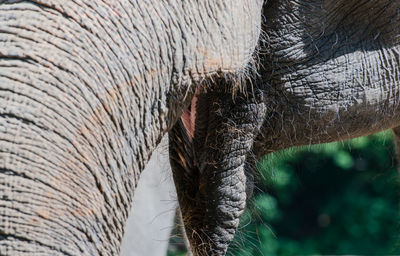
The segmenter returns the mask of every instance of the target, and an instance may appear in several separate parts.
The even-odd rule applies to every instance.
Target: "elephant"
[[[399,84],[400,58],[400,28],[399,1],[335,1],[326,0],[305,2],[294,5],[294,1],[269,1],[270,7],[263,12],[269,18],[264,25],[266,42],[263,62],[265,69],[261,71],[264,96],[264,101],[268,102],[267,111],[262,131],[255,145],[255,151],[259,155],[294,146],[317,144],[341,140],[346,140],[375,133],[387,129],[393,129],[398,134],[396,127],[400,126],[400,88]],[[288,32],[294,27],[298,28],[295,33]],[[284,19],[292,19],[291,23],[287,23]]]
[[[196,91],[205,91],[215,86],[231,95],[224,98],[232,103],[232,92],[241,91],[241,83],[254,68],[254,54],[261,31],[263,0],[172,0],[168,1],[148,0],[87,1],[75,0],[0,0],[0,255],[119,255],[126,220],[131,207],[133,194],[141,173],[155,148],[184,112],[188,110]],[[200,244],[193,250],[201,253],[221,251],[222,246],[211,244],[206,248]],[[215,238],[221,230],[209,216],[210,225],[202,221],[203,226],[210,227],[208,235]],[[254,135],[242,142],[243,154],[247,154]],[[229,214],[214,203],[207,209],[211,212]],[[210,188],[222,193],[224,188],[216,179]],[[225,144],[216,140],[204,143],[208,147]],[[236,219],[232,218],[231,232],[235,227]],[[223,158],[223,154],[216,154],[217,161]],[[212,176],[212,165],[206,173]],[[244,205],[240,201],[237,206],[242,209]],[[261,123],[261,118],[250,122]],[[222,196],[211,191],[209,195]],[[238,154],[238,159],[242,161],[243,156]],[[233,112],[231,117],[238,118]]]
[[[252,178],[251,173],[247,167],[246,157],[251,151],[252,146],[264,119],[265,107],[261,100],[262,93],[252,93],[251,89],[238,93],[232,98],[232,92],[223,90],[224,86],[220,88],[205,92],[197,92],[190,107],[190,113],[185,112],[169,134],[169,142],[170,160],[173,176],[186,233],[193,255],[225,255],[230,242],[239,224],[239,219],[245,208],[246,200],[251,194],[250,185]]]
[[[400,145],[400,2],[388,0],[268,0],[264,6],[261,45],[258,51],[259,66],[256,75],[247,79],[242,93],[230,101],[229,93],[221,94],[216,86],[210,91],[196,93],[189,108],[170,132],[170,155],[173,174],[187,235],[195,255],[224,255],[232,240],[247,199],[251,196],[255,160],[264,155],[295,146],[318,144],[355,138],[392,128],[396,136],[397,149]],[[204,116],[208,116],[208,130],[204,130]],[[221,186],[220,181],[225,181],[225,186]],[[209,191],[214,191],[214,195],[209,195]],[[202,246],[207,248],[198,251]],[[221,188],[216,190],[213,186]]]

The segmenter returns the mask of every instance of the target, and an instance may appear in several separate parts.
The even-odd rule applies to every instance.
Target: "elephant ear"
[[[206,92],[197,93],[188,110],[177,123],[170,132],[170,159],[179,202],[187,235],[195,255],[225,255],[228,247],[233,238],[239,223],[239,219],[244,210],[249,192],[249,184],[252,179],[246,169],[246,159],[252,148],[253,142],[258,133],[265,114],[265,109],[261,92],[253,93],[239,93],[235,98],[230,91],[214,90]]]

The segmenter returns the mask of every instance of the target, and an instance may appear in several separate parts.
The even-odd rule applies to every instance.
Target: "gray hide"
[[[234,80],[242,76],[253,60],[253,55],[260,33],[262,0],[78,0],[0,0],[0,255],[96,255],[118,255],[126,220],[130,211],[133,195],[141,173],[157,145],[187,108],[196,88],[201,88],[215,79]],[[237,87],[236,83],[228,83],[228,87]]]
[[[255,152],[259,155],[294,146],[316,144],[349,139],[374,133],[400,126],[400,2],[388,0],[316,0],[310,1],[272,0],[267,3],[263,13],[267,17],[263,28],[265,32],[261,74],[261,84],[267,109],[262,133],[256,144]]]
[[[248,163],[253,153],[258,156],[294,146],[316,144],[349,139],[378,132],[387,129],[393,129],[399,141],[400,108],[400,1],[386,0],[269,0],[264,7],[263,41],[259,53],[260,60],[259,79],[251,82],[256,92],[259,88],[263,98],[260,102],[265,103],[265,110],[261,132],[246,160]],[[241,127],[242,121],[249,117],[256,116],[249,100],[247,113],[237,118],[234,109],[242,109],[236,100],[232,109],[226,101],[215,108],[218,99],[201,105],[202,99],[210,100],[210,93],[204,96],[200,93],[197,101],[192,104],[196,117],[203,115],[214,117],[220,113],[224,113],[205,125],[203,120],[195,120],[193,127],[182,121],[181,129],[175,127],[172,131],[171,156],[175,182],[183,186],[177,190],[180,204],[188,232],[189,240],[205,245],[220,244],[219,250],[212,249],[213,255],[223,255],[233,237],[236,228],[233,224],[240,216],[245,204],[240,204],[240,211],[235,211],[238,202],[243,203],[248,195],[244,194],[243,183],[237,181],[238,174],[244,177],[242,168],[225,168],[237,167],[236,163],[242,164],[245,157],[232,154],[248,148],[240,145],[240,139],[251,138],[254,134],[258,134],[257,122],[247,123],[247,130]],[[214,198],[210,198],[210,186],[219,183],[212,180],[219,175],[223,176],[228,185]],[[207,217],[231,224],[230,229],[219,229],[217,237],[209,238],[208,230],[219,226],[209,221],[204,221]],[[205,215],[201,211],[219,200],[225,202],[219,204],[220,212],[205,209]],[[206,226],[201,234],[195,233],[202,228],[190,228],[191,223]],[[218,172],[208,172],[208,166],[218,170]],[[231,129],[221,129],[225,124],[231,125]],[[218,140],[213,144],[213,132]],[[246,176],[246,187],[250,185]],[[239,132],[240,136],[236,137],[234,132]],[[209,106],[210,112],[203,105]],[[233,147],[226,147],[230,142]],[[223,170],[230,170],[229,175]]]

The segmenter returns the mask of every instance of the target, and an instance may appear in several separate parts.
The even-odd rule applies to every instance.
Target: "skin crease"
[[[400,2],[388,0],[269,0],[264,7],[263,37],[259,51],[260,66],[259,75],[252,83],[254,91],[262,90],[262,101],[258,103],[265,106],[261,129],[243,131],[242,136],[256,136],[252,150],[245,150],[241,154],[234,156],[225,155],[224,161],[219,170],[214,170],[214,175],[221,175],[230,163],[245,159],[248,169],[253,166],[254,156],[258,158],[266,154],[294,146],[316,144],[349,139],[374,133],[387,129],[393,129],[396,136],[397,150],[400,139],[400,87]],[[192,247],[199,243],[195,237],[198,226],[207,218],[206,206],[215,202],[215,197],[198,196],[204,194],[201,184],[204,175],[197,167],[202,164],[199,157],[203,151],[188,141],[184,126],[179,129],[179,123],[170,134],[170,153],[172,168],[181,206],[186,229]],[[219,155],[227,145],[235,146],[228,140],[218,146],[206,159],[207,163],[218,163]],[[221,234],[217,241],[226,249],[233,238],[234,230]],[[220,138],[231,137],[231,141],[235,140],[229,129],[223,129],[214,124],[208,125],[217,129]],[[198,107],[196,117],[196,125],[213,112]],[[201,124],[194,127],[195,141],[197,132],[199,138],[210,136]],[[198,252],[194,249],[195,255],[224,255],[227,249],[216,251]],[[213,218],[222,222],[233,218],[213,212]],[[220,207],[233,203],[232,195],[225,195],[225,202],[221,202]],[[238,219],[244,208],[239,207],[231,213]],[[215,243],[197,234],[203,244],[208,245]],[[216,111],[222,113],[230,108],[229,101],[225,101],[226,105]],[[197,205],[201,214],[195,218],[193,212]],[[232,179],[244,169],[239,169],[238,172],[232,171]],[[231,193],[244,192],[240,190],[231,189]],[[216,194],[215,187],[209,194]],[[221,117],[213,121],[219,124]],[[227,112],[234,116],[233,110]],[[245,185],[251,187],[251,181]],[[205,237],[209,236],[205,228]],[[249,109],[248,115],[253,115]]]
[[[126,221],[137,181],[154,148],[187,107],[196,88],[210,79],[241,76],[248,66],[259,36],[262,0],[206,0],[158,1],[154,0],[130,1],[35,0],[31,1],[0,0],[0,255],[118,255]]]

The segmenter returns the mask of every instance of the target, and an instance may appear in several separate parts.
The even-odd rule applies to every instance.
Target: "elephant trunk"
[[[190,137],[190,129],[184,116],[182,121],[177,124],[170,134],[170,153],[172,166],[180,204],[187,235],[195,255],[225,255],[229,245],[233,238],[239,223],[239,219],[245,208],[249,184],[249,175],[245,167],[247,157],[252,147],[253,141],[258,132],[265,110],[260,95],[239,95],[233,98],[231,93],[223,92],[200,93],[194,102],[196,111],[195,116],[195,127],[192,127],[194,137]]]

